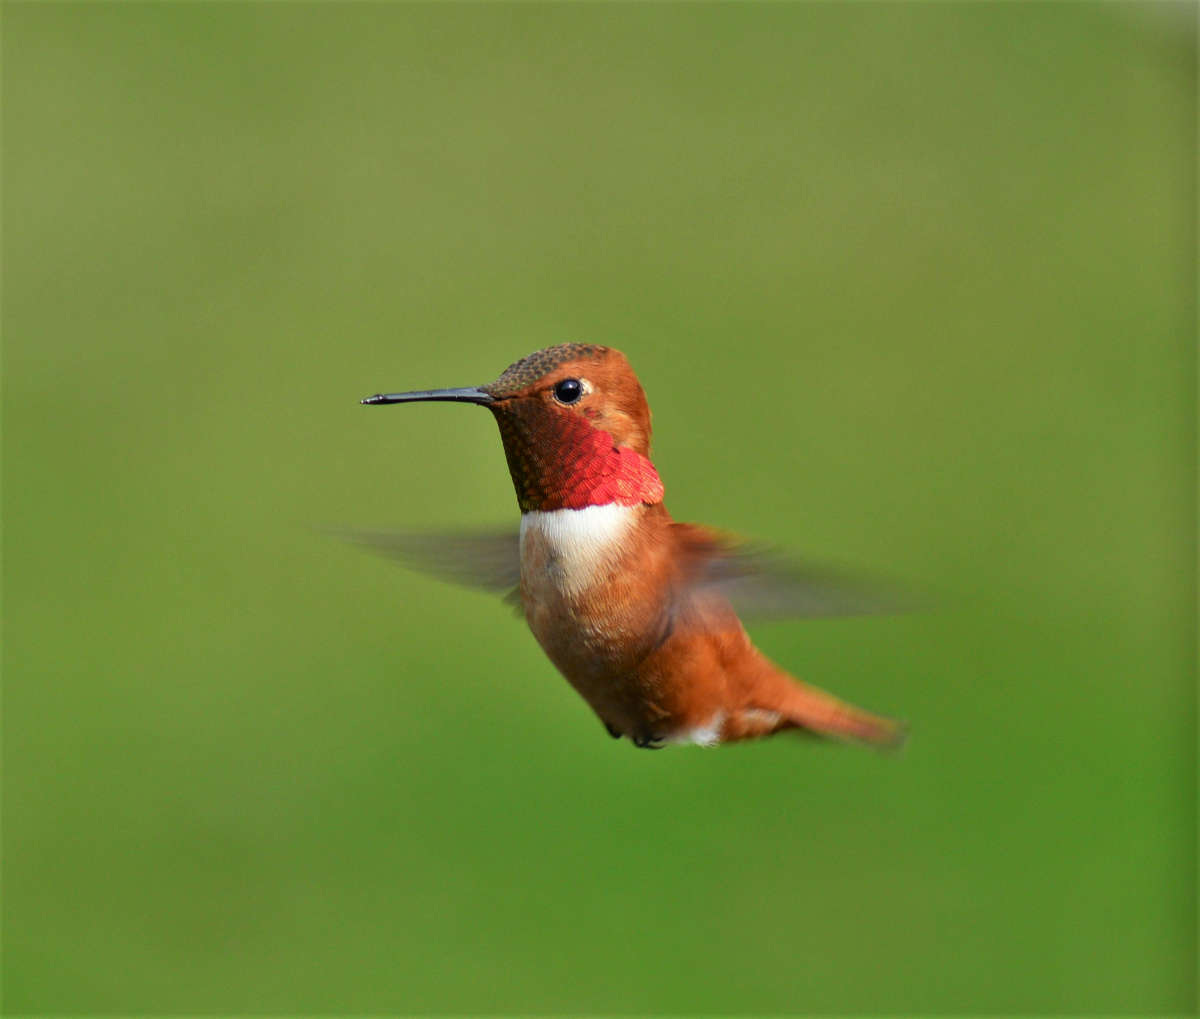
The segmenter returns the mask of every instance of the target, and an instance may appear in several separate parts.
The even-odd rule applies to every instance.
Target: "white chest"
[[[575,510],[531,511],[522,515],[520,534],[522,585],[527,600],[544,603],[578,596],[605,578],[620,558],[633,523],[636,508],[612,504]]]

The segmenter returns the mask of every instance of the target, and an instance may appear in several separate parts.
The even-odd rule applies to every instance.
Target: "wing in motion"
[[[506,596],[518,587],[520,579],[519,536],[513,532],[410,532],[378,530],[334,529],[330,533],[418,571],[449,582]]]
[[[798,562],[765,545],[752,543],[701,525],[675,522],[676,535],[693,560],[689,583],[692,595],[718,597],[730,603],[743,620],[866,616],[912,611],[915,602],[881,582],[825,564]]]
[[[796,563],[763,546],[749,544],[700,525],[674,523],[691,556],[689,587],[697,596],[717,596],[728,601],[744,621],[757,620],[875,615],[907,611],[913,608],[912,602],[884,586],[823,565]],[[377,530],[335,529],[330,533],[419,571],[449,582],[505,596],[505,600],[518,604],[520,569],[519,535],[514,532],[412,532]]]

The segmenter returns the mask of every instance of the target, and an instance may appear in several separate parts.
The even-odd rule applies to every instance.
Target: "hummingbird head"
[[[361,401],[366,404],[430,401],[470,402],[488,407],[497,421],[521,511],[572,509],[615,503],[626,505],[661,503],[664,488],[649,458],[651,432],[649,407],[644,392],[624,354],[604,346],[571,343],[541,349],[511,364],[493,383],[473,388],[380,394]]]

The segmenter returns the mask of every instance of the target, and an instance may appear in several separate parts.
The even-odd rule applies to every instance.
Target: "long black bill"
[[[482,389],[471,387],[406,392],[402,393],[386,394],[381,393],[364,398],[360,402],[365,405],[377,405],[425,401],[460,402],[484,405],[493,403],[493,397]]]

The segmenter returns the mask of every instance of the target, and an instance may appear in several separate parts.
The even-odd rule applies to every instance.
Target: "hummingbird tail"
[[[780,713],[793,725],[818,735],[851,740],[884,749],[897,749],[902,746],[907,736],[907,724],[867,712],[814,687],[803,684],[789,677],[788,689]]]

